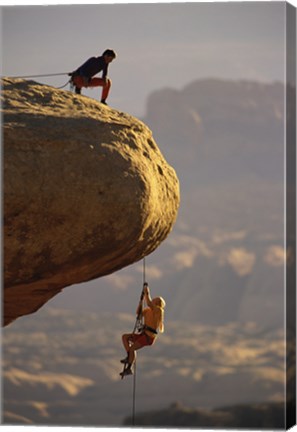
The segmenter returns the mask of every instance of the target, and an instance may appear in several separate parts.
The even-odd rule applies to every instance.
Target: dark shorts
[[[143,332],[143,333],[136,334],[132,334],[130,338],[129,336],[129,340],[133,342],[133,343],[138,342],[141,346],[142,347],[152,345],[155,341],[156,337],[152,337]]]

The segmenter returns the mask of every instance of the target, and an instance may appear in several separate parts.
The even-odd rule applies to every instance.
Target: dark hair
[[[107,49],[103,52],[102,56],[106,56],[104,55],[111,57],[116,58],[116,54],[113,50],[109,49]]]

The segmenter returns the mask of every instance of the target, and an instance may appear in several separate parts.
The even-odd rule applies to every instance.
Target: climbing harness
[[[157,330],[149,326],[145,325],[143,326],[143,330],[147,330],[156,335],[158,334]]]

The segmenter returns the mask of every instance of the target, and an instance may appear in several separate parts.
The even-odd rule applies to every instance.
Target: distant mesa
[[[3,82],[4,182],[4,326],[23,315],[32,313],[67,286],[97,278],[114,272],[137,261],[154,251],[169,234],[176,219],[179,203],[179,183],[174,170],[164,159],[147,126],[136,118],[102,105],[94,100],[30,81],[5,78]]]
[[[150,94],[147,101],[147,107],[144,121],[154,132],[154,136],[161,145],[170,147],[169,161],[175,166],[181,181],[185,171],[188,178],[189,172],[193,172],[191,183],[194,186],[193,176],[201,184],[215,184],[224,181],[233,182],[248,176],[257,176],[268,181],[283,181],[283,172],[278,168],[283,166],[283,138],[284,110],[283,103],[284,87],[282,83],[264,83],[249,81],[235,81],[210,78],[195,80],[179,90],[167,88],[160,89]]]
[[[135,426],[142,426],[148,425],[151,427],[181,427],[208,428],[255,429],[282,429],[285,427],[284,404],[281,402],[267,402],[269,403],[246,404],[222,407],[215,409],[196,409],[185,407],[178,403],[174,403],[168,408],[138,414],[135,418]],[[127,417],[122,424],[131,426],[131,418]]]

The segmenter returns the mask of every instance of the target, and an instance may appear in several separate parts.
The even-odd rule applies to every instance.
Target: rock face
[[[18,317],[35,311],[64,287],[106,275],[135,262],[154,251],[170,232],[175,221],[179,204],[179,184],[174,170],[167,164],[152,137],[151,131],[140,121],[124,113],[116,111],[91,99],[29,81],[14,79],[3,79],[4,179],[4,276],[5,280],[4,299],[4,325]]]

